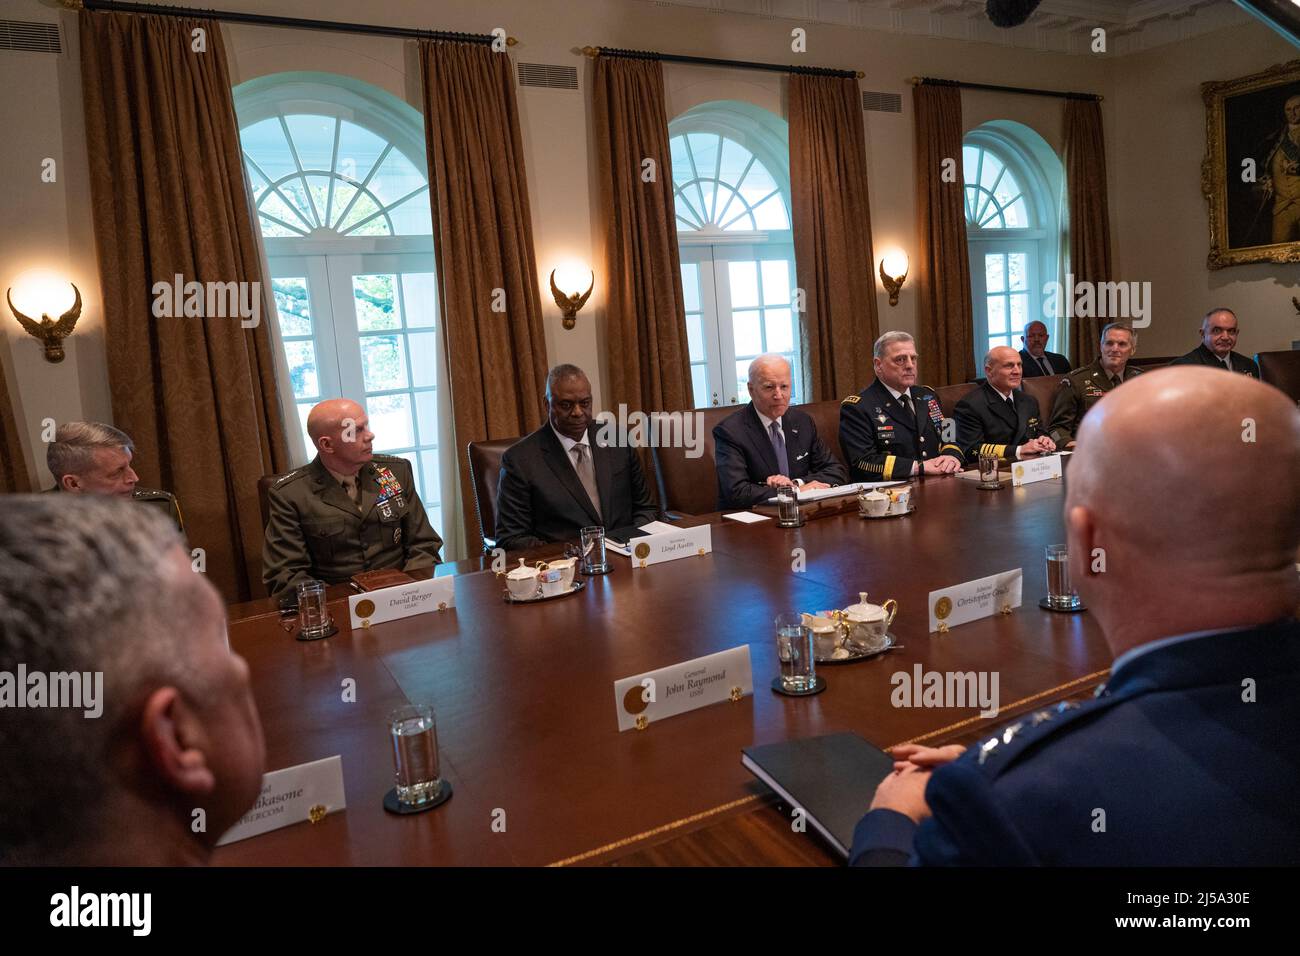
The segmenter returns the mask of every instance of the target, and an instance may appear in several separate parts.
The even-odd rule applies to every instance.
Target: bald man
[[[1201,365],[1241,373],[1257,379],[1261,376],[1257,364],[1253,359],[1234,351],[1239,335],[1239,324],[1234,312],[1226,308],[1214,308],[1204,316],[1200,329],[1200,344],[1190,352],[1172,361],[1169,365]]]
[[[755,358],[749,366],[747,387],[752,401],[714,427],[715,464],[719,488],[718,510],[746,509],[775,497],[780,489],[801,488],[814,490],[847,483],[848,471],[819,436],[812,416],[790,406],[793,373],[786,357],[770,353]]]
[[[1300,640],[1300,576],[1295,565],[1300,539],[1300,412],[1283,392],[1244,376],[1226,377],[1206,368],[1168,368],[1149,372],[1102,398],[1082,421],[1063,508],[1072,578],[1114,655],[1109,680],[1097,698],[1026,716],[970,748],[898,747],[894,772],[879,785],[869,812],[858,825],[851,861],[862,864],[1078,865],[1083,866],[1247,866],[1300,864],[1300,806],[1293,789],[1300,762]],[[1251,476],[1247,485],[1227,489],[1204,476],[1240,472]],[[1160,422],[1161,441],[1150,442],[1152,420]]]
[[[407,570],[437,565],[442,541],[430,524],[415,487],[410,463],[405,458],[374,454],[368,416],[362,406],[346,398],[321,402],[310,411],[306,428],[318,454],[312,462],[280,478],[269,491],[269,515],[263,548],[263,579],[273,597],[292,590],[300,581],[312,578],[332,584],[342,582],[363,571],[393,568]]]
[[[1055,443],[1047,434],[1037,400],[1019,389],[1022,379],[1022,361],[1018,351],[1006,345],[989,350],[984,361],[985,380],[977,389],[961,399],[953,409],[957,427],[956,442],[970,464],[977,464],[981,454],[989,454],[1002,459],[1011,460],[1056,451]]]

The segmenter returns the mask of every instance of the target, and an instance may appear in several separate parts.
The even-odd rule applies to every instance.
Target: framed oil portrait
[[[1300,262],[1300,59],[1243,78],[1201,84],[1206,111],[1207,152],[1202,167],[1202,191],[1209,203],[1210,250],[1206,264],[1212,269],[1254,262]]]

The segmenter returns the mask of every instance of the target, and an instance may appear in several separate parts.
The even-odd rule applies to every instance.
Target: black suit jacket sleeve
[[[512,453],[513,449],[508,449],[503,456],[498,485],[496,527],[497,547],[507,550],[521,549],[544,543],[534,532],[531,485],[523,476]]]
[[[715,445],[715,464],[719,485],[719,509],[748,508],[765,501],[776,494],[775,490],[766,484],[753,481],[750,477],[744,449],[732,438],[720,422],[713,430]]]
[[[636,448],[629,448],[625,450],[629,458],[629,467],[634,526],[638,527],[659,518],[661,512],[652,496]]]
[[[807,472],[796,476],[804,482],[820,481],[832,486],[844,484],[848,481],[848,470],[834,455],[827,444],[816,434],[816,427],[810,416],[807,421],[807,425],[811,430],[812,439]]]

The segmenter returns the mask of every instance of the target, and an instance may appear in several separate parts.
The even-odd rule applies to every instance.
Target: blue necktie
[[[777,459],[779,474],[789,477],[789,466],[787,452],[781,427],[778,422],[773,421],[769,428],[771,442]]]

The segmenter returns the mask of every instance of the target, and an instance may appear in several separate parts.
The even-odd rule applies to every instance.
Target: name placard
[[[1044,457],[1015,462],[1012,468],[1012,482],[1014,487],[1025,485],[1062,476],[1062,459],[1059,453]]]
[[[737,701],[753,693],[752,674],[748,644],[617,681],[613,683],[619,732],[634,728],[643,730],[649,723],[724,701]]]
[[[705,525],[693,528],[675,529],[671,531],[634,538],[628,542],[633,568],[643,568],[662,562],[712,553],[710,527]]]
[[[1022,569],[1016,569],[929,593],[929,632],[946,630],[954,626],[1000,613],[1006,613],[1021,605],[1023,574]]]
[[[443,577],[371,591],[349,597],[349,608],[352,628],[366,627],[383,622],[454,607],[455,590],[454,577]]]
[[[308,820],[316,822],[325,816],[346,807],[341,756],[332,756],[308,763],[264,774],[260,795],[252,808],[217,841],[220,846]]]

